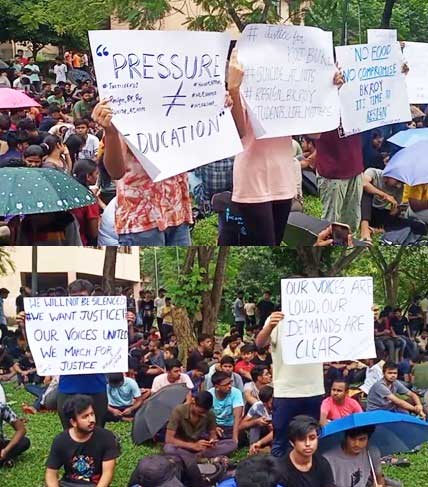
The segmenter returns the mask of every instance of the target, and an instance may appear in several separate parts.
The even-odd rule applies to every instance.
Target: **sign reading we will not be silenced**
[[[373,305],[373,282],[371,277],[341,277],[341,278],[285,279],[281,281],[281,292],[282,310],[285,316],[279,327],[279,335],[282,345],[284,363],[291,365],[362,359],[375,357]]]
[[[336,55],[338,64],[343,70],[346,82],[339,91],[341,106],[342,125],[346,135],[358,133],[378,127],[411,120],[411,115],[407,93],[405,75],[402,71],[403,59],[399,43],[393,43],[358,45],[336,47]]]
[[[231,38],[227,33],[179,31],[118,31],[91,31],[89,36],[98,83],[101,98],[109,99],[113,112],[113,122],[136,157],[153,180],[159,181],[220,159],[234,155],[242,151],[242,145],[229,108],[225,110],[225,80],[227,55]]]
[[[128,330],[126,316],[127,309],[125,296],[92,296],[88,297],[54,297],[24,298],[24,304],[26,316],[26,331],[29,345],[36,364],[38,374],[42,376],[51,375],[66,375],[123,372],[128,371]]]
[[[332,33],[313,27],[277,25],[253,24],[246,26],[237,45],[239,63],[243,64],[245,73],[241,89],[256,137],[264,138],[323,132],[335,129],[339,126],[340,120],[338,89],[333,83],[336,68],[334,63]]]

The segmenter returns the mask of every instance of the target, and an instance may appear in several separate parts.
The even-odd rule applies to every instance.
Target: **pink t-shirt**
[[[362,412],[362,409],[359,403],[354,399],[347,396],[346,395],[344,405],[338,405],[333,401],[332,396],[324,399],[321,405],[321,414],[326,414],[327,420],[334,420],[342,418],[351,414],[356,413]]]
[[[191,391],[194,387],[193,382],[187,374],[180,373],[180,379],[176,382],[172,383],[168,382],[167,373],[156,376],[152,385],[152,394],[167,386],[174,384],[178,384],[182,383],[187,385],[185,386]]]
[[[242,139],[244,151],[235,156],[233,172],[233,192],[232,201],[242,203],[259,203],[289,199],[297,195],[297,183],[293,165],[292,137],[281,137],[265,139],[256,139],[248,116],[247,118],[245,135]]]

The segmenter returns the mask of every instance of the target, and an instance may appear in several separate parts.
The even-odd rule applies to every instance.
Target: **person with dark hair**
[[[270,370],[272,365],[272,357],[269,351],[269,346],[267,347],[256,347],[256,352],[252,362],[255,366],[262,365],[266,367]]]
[[[185,487],[183,483],[180,481],[183,468],[180,460],[175,458],[164,455],[148,455],[141,458],[131,476],[127,485],[127,487],[144,487],[148,486],[153,487]]]
[[[370,389],[367,398],[367,411],[380,410],[387,410],[395,412],[408,413],[413,413],[425,419],[426,417],[421,401],[418,395],[406,387],[397,379],[398,375],[398,366],[393,362],[386,362],[383,366],[383,378],[374,384]],[[400,398],[398,395],[405,396],[409,401]]]
[[[72,134],[66,139],[65,144],[69,151],[70,156],[72,163],[73,167],[77,160],[80,152],[84,146],[85,142],[82,137],[76,134]]]
[[[131,421],[134,416],[143,403],[145,398],[141,393],[140,389],[135,380],[129,377],[125,377],[123,373],[112,373],[108,375],[107,393],[108,399],[108,412],[106,417],[106,421]]]
[[[156,376],[153,382],[152,389],[152,394],[167,386],[171,384],[185,384],[189,391],[186,402],[190,402],[191,396],[191,391],[194,386],[190,378],[187,374],[182,373],[182,366],[181,362],[177,359],[165,360],[165,365],[166,373],[161,374]]]
[[[288,448],[286,434],[288,426],[292,418],[298,414],[305,414],[316,419],[320,417],[320,409],[324,394],[324,379],[322,363],[313,364],[291,365],[284,364],[282,343],[279,333],[278,325],[284,318],[284,314],[280,312],[275,312],[270,315],[263,328],[257,336],[256,341],[256,347],[264,347],[271,343],[274,397],[273,415],[272,419],[274,430],[274,440],[272,450],[272,454],[279,457],[284,455]]]
[[[97,426],[96,421],[93,402],[90,397],[78,394],[64,402],[62,413],[67,422],[67,429],[54,438],[46,465],[46,472],[45,477],[46,487],[109,487],[113,479],[116,460],[120,454],[118,443],[113,433]],[[64,467],[64,475],[61,481],[57,479],[60,467]]]
[[[12,467],[14,464],[14,459],[21,454],[30,448],[30,441],[26,436],[26,428],[24,423],[6,403],[0,400],[0,469],[3,467]],[[3,422],[8,423],[13,428],[14,432],[12,438],[8,440],[4,435],[3,428]]]
[[[234,371],[242,377],[244,384],[251,382],[252,379],[251,372],[255,366],[252,362],[252,360],[254,357],[255,345],[250,343],[243,345],[240,349],[240,359],[236,362]]]
[[[222,438],[227,439],[232,439],[238,447],[238,440],[239,426],[243,411],[244,405],[241,392],[232,386],[232,378],[225,372],[220,371],[214,373],[212,377],[213,388],[209,389],[209,391],[213,397],[213,407],[216,418],[217,425],[219,428]]]
[[[162,322],[159,326],[159,330],[161,335],[161,340],[164,345],[167,342],[167,338],[170,333],[173,333],[173,320],[172,313],[174,306],[170,297],[165,297],[165,305],[162,307],[161,312]]]
[[[8,150],[4,154],[0,156],[0,163],[6,163],[13,159],[21,159],[24,152],[28,146],[28,140],[29,140],[27,132],[23,131],[17,131],[15,132],[9,131],[6,136],[6,141],[8,146]]]
[[[0,345],[8,332],[7,323],[7,318],[4,309],[4,302],[8,297],[10,293],[10,291],[6,288],[0,288]]]
[[[194,368],[186,372],[190,378],[194,386],[192,390],[192,396],[195,397],[199,392],[201,390],[204,383],[205,376],[208,374],[209,368],[207,362],[201,361],[196,364]]]
[[[414,337],[421,334],[423,330],[424,326],[424,318],[423,314],[422,309],[419,304],[419,297],[415,295],[412,299],[412,302],[408,309],[408,314],[409,326],[411,334]]]
[[[254,366],[250,373],[252,380],[244,385],[244,399],[246,404],[250,407],[255,403],[260,400],[259,393],[261,389],[265,386],[270,385],[272,381],[272,377],[270,372],[268,368],[264,366]]]
[[[200,487],[206,484],[197,466],[197,458],[212,458],[229,455],[235,450],[237,445],[229,439],[218,439],[216,418],[212,410],[213,398],[209,392],[203,391],[196,396],[192,398],[190,404],[183,404],[175,407],[171,415],[167,427],[164,450],[167,455],[178,455],[185,465],[185,473],[188,478],[190,487]]]
[[[140,323],[142,324],[144,333],[148,333],[153,324],[154,318],[154,314],[155,308],[153,296],[151,292],[147,290],[139,294],[143,293],[142,299],[138,301],[138,312],[140,319]]]
[[[256,308],[256,315],[258,319],[258,323],[260,327],[263,327],[268,317],[274,312],[275,308],[275,304],[271,300],[272,293],[267,289],[263,294],[263,299],[257,303]]]
[[[43,163],[42,167],[56,169],[67,173],[71,173],[72,164],[67,146],[63,142],[62,138],[55,135],[50,135],[46,137],[41,145],[42,149],[45,151],[46,157]]]
[[[219,364],[215,364],[211,367],[206,379],[206,389],[208,390],[213,387],[212,378],[213,374],[217,371],[225,372],[228,376],[232,378],[232,387],[239,389],[241,393],[243,393],[244,387],[242,379],[240,375],[234,372],[235,359],[228,355],[224,355],[220,360]]]
[[[62,120],[61,108],[55,103],[53,104],[49,104],[48,111],[48,115],[41,120],[39,126],[39,130],[43,132],[47,132],[61,120]]]
[[[236,477],[227,479],[220,483],[217,487],[280,487],[279,482],[280,475],[275,462],[270,456],[255,456],[245,459],[239,463],[236,469],[235,476]]]
[[[84,119],[78,119],[74,120],[75,133],[79,136],[84,140],[84,145],[80,152],[78,156],[79,159],[89,159],[94,161],[97,159],[100,142],[96,136],[89,133],[89,124],[88,120]]]
[[[338,378],[333,381],[330,392],[330,396],[323,400],[321,407],[320,423],[322,427],[329,421],[339,419],[354,413],[362,412],[361,405],[354,399],[348,396],[349,389],[349,385],[346,379],[342,379]]]
[[[259,400],[252,404],[246,415],[241,421],[239,429],[241,430],[249,430],[250,454],[258,454],[262,448],[269,447],[273,440],[272,416],[273,396],[273,388],[267,385],[260,388]]]
[[[57,104],[61,109],[65,104],[65,100],[64,96],[63,91],[64,90],[57,86],[53,89],[53,94],[47,98],[47,101],[51,104]]]
[[[242,344],[241,337],[239,333],[235,333],[225,338],[222,345],[224,349],[221,356],[230,356],[235,359],[240,359],[240,348]]]
[[[31,145],[26,148],[23,154],[23,158],[24,162],[27,167],[38,168],[42,167],[44,154],[43,149],[38,145]]]
[[[106,385],[107,383],[105,375],[97,373],[98,374],[80,374],[65,376],[60,376],[58,391],[58,411],[64,429],[68,428],[68,421],[63,412],[63,406],[66,401],[76,395],[84,394],[90,396],[96,416],[96,422],[97,426],[103,427],[105,423],[105,417],[107,412],[108,404]],[[93,285],[88,281],[83,279],[79,279],[69,284],[68,289],[69,296],[91,296],[93,289]]]
[[[287,440],[292,448],[284,456],[276,459],[277,467],[280,473],[280,484],[289,487],[335,487],[333,475],[331,468],[327,460],[322,456],[317,453],[320,428],[318,423],[313,417],[302,415],[298,415],[291,420],[287,429]]]
[[[382,469],[380,452],[378,448],[369,446],[369,440],[375,430],[375,426],[366,426],[352,429],[345,431],[345,437],[342,444],[324,454],[331,467],[336,487],[365,487],[368,485],[375,485],[384,486],[388,485],[383,476]],[[395,485],[402,485],[400,483],[394,484]]]
[[[83,245],[97,245],[98,230],[100,217],[100,207],[98,202],[82,207],[71,210],[71,212],[79,223],[79,230],[81,239]],[[75,164],[73,168],[73,176],[79,183],[88,188],[92,186],[96,185],[98,174],[98,168],[96,163],[89,159],[79,159]]]
[[[93,93],[91,89],[86,88],[81,91],[81,99],[75,103],[73,107],[72,114],[74,120],[83,119],[90,119],[93,107]]]
[[[244,335],[245,321],[246,321],[245,317],[244,304],[244,295],[243,291],[238,291],[236,297],[235,301],[233,303],[232,312],[233,310],[234,322],[236,328],[237,328],[238,332],[242,339]]]
[[[203,361],[212,356],[214,345],[214,341],[212,336],[204,333],[198,336],[198,344],[197,348],[193,349],[188,356],[186,369],[189,371],[194,369],[199,362]]]
[[[31,295],[31,289],[26,286],[22,286],[19,290],[19,294],[16,298],[15,302],[16,308],[16,312],[17,314],[23,311],[24,311],[24,298],[26,297],[30,297]]]

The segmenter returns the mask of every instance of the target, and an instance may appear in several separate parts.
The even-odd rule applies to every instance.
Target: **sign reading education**
[[[279,337],[282,341],[283,359],[285,363],[291,365],[372,358],[376,356],[374,340],[373,297],[373,283],[371,277],[339,277],[341,278],[287,279],[281,281],[281,294],[282,308],[285,318],[280,324]]]
[[[254,131],[257,138],[268,138],[329,131],[338,128],[340,121],[338,89],[332,82],[336,71],[333,54],[332,33],[313,27],[282,25],[251,24],[246,26],[237,45],[239,63],[243,64],[245,72],[241,90]]]
[[[342,126],[346,135],[358,133],[378,127],[411,120],[411,116],[406,84],[405,75],[402,71],[403,59],[399,43],[388,43],[386,44],[375,44],[344,46],[336,47],[336,55],[338,64],[343,70],[346,82],[339,91],[341,107]]]
[[[406,42],[403,53],[406,61],[409,67],[409,71],[406,77],[407,88],[408,90],[409,102],[413,104],[423,104],[428,103],[428,43]]]
[[[24,303],[26,318],[26,331],[29,345],[36,364],[38,374],[42,376],[51,375],[66,375],[123,372],[128,371],[128,330],[126,316],[127,309],[125,296],[107,296],[73,297],[53,297],[25,298]]]
[[[231,37],[226,33],[180,31],[91,31],[89,36],[98,83],[101,98],[109,99],[113,112],[113,122],[134,154],[154,181],[159,181],[220,159],[234,155],[242,150],[242,145],[229,109],[224,109],[226,62]]]

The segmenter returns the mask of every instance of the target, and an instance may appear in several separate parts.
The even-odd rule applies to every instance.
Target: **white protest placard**
[[[339,277],[341,278],[287,279],[281,281],[281,296],[282,308],[285,318],[280,324],[279,335],[282,345],[284,363],[291,365],[372,358],[376,356],[374,340],[373,293],[373,282],[371,277]]]
[[[159,181],[220,159],[234,155],[242,151],[242,145],[229,108],[225,110],[225,76],[227,55],[231,38],[227,33],[179,31],[117,31],[91,31],[89,37],[100,96],[109,99],[113,112],[113,123],[126,140],[129,146],[153,181]]]
[[[42,376],[51,375],[66,375],[123,372],[128,371],[128,330],[126,316],[127,309],[125,296],[96,296],[82,297],[53,297],[25,298],[24,303],[26,318],[26,332],[29,345],[36,364],[38,374]]]
[[[246,26],[237,45],[239,63],[243,64],[245,72],[241,90],[257,138],[268,138],[329,131],[338,128],[340,120],[338,90],[333,81],[336,70],[334,63],[332,33],[313,27],[282,25],[251,24]]]
[[[398,42],[397,31],[396,29],[368,29],[367,32],[368,44],[382,44],[389,43]]]
[[[413,104],[421,104],[428,103],[428,43],[406,42],[403,52],[406,61],[409,67],[409,71],[406,77],[407,88],[408,92],[409,102]]]
[[[344,46],[336,47],[336,54],[337,60],[344,73],[345,83],[339,91],[341,110],[342,123],[345,134],[350,135],[378,127],[411,120],[411,115],[407,93],[405,75],[402,71],[402,53],[398,43],[389,43],[387,44],[375,44]]]

